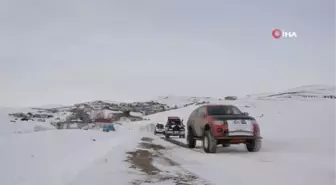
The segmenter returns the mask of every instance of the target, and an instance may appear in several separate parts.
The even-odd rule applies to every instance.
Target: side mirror
[[[249,116],[249,113],[248,112],[244,112],[243,115],[248,116]]]

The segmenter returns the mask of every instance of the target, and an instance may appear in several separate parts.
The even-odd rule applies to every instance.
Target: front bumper
[[[263,139],[263,137],[257,136],[221,136],[217,137],[214,137],[218,140],[248,140],[259,139]]]

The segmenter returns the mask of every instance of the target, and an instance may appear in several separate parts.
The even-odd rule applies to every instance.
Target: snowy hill
[[[218,98],[208,97],[202,97],[184,96],[178,96],[170,95],[168,96],[162,96],[158,97],[158,99],[153,101],[155,101],[164,104],[165,104],[171,107],[175,107],[179,108],[188,106],[194,104],[205,103],[209,102],[218,101]]]
[[[38,108],[50,109],[55,108],[67,108],[71,106],[69,105],[65,105],[53,104],[50,104],[46,105],[38,106]]]
[[[322,99],[320,98],[327,99],[336,99],[336,90],[335,86],[319,85],[311,85],[309,86],[303,86],[295,88],[290,89],[282,92],[274,93],[268,93],[249,95],[246,97],[251,98],[264,99],[283,98],[296,98],[303,99],[301,98],[308,99]]]
[[[12,122],[20,122],[20,120],[26,117],[29,117],[28,121],[29,120],[38,122],[39,120],[55,125],[56,122],[63,122],[78,109],[84,110],[87,114],[88,112],[90,118],[93,119],[98,115],[104,114],[104,118],[111,117],[107,116],[113,114],[118,115],[122,114],[125,110],[130,110],[130,115],[141,119],[142,116],[147,115],[153,114],[169,110],[177,109],[193,105],[203,104],[207,103],[218,102],[217,98],[203,97],[172,96],[168,96],[164,97],[160,97],[156,100],[143,102],[134,102],[130,103],[109,101],[103,101],[99,100],[95,101],[80,103],[70,106],[61,106],[57,105],[53,106],[52,105],[30,108],[3,108],[3,113],[5,112],[13,118],[7,118]],[[38,119],[42,117],[44,119]]]

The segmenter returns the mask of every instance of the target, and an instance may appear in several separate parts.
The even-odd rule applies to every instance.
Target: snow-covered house
[[[102,109],[100,110],[95,110],[92,115],[93,121],[94,124],[99,127],[103,127],[105,125],[113,123],[116,119],[115,115],[113,115],[120,112],[110,110],[108,109]]]
[[[103,128],[105,124],[106,125],[113,124],[115,120],[111,118],[107,119],[108,118],[98,118],[94,120],[94,124],[98,127]]]

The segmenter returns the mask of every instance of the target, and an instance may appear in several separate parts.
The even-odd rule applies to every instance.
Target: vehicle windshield
[[[165,127],[164,126],[163,124],[157,124],[157,126],[156,124],[157,128],[161,129]]]
[[[220,115],[239,115],[243,114],[237,107],[233,106],[226,106],[220,105],[222,106],[209,106],[207,107],[208,115],[213,115],[211,116]]]
[[[169,119],[168,122],[168,124],[181,125],[181,120],[179,119]]]

